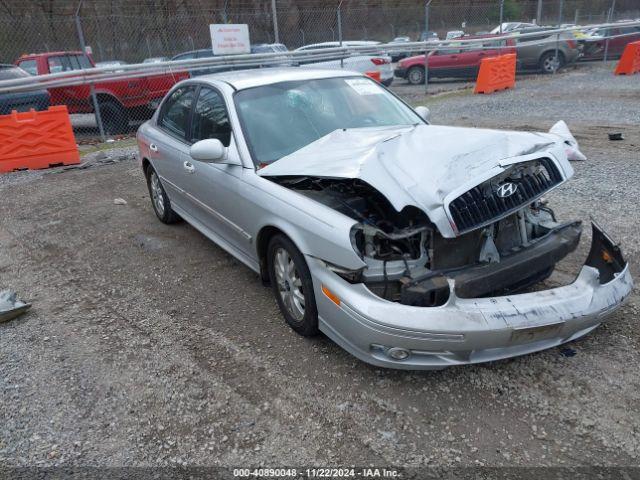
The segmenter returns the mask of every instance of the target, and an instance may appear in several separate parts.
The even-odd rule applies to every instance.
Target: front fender
[[[264,178],[254,176],[255,181],[259,184],[245,193],[251,196],[255,207],[253,215],[253,236],[256,240],[256,248],[260,248],[260,237],[267,227],[274,227],[280,230],[292,240],[303,254],[325,260],[348,269],[357,269],[367,266],[352,248],[350,236],[351,228],[358,222],[326,206]]]

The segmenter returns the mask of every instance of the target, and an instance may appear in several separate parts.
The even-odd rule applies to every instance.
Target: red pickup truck
[[[186,71],[172,74],[156,74],[144,77],[100,82],[94,84],[105,132],[112,134],[126,132],[130,118],[148,118],[171,87],[177,82],[190,76]],[[79,51],[65,51],[23,55],[14,63],[34,76],[67,71],[90,69],[95,67],[92,57]],[[57,87],[49,89],[52,105],[66,105],[71,113],[90,113],[94,111],[89,85],[76,85],[78,86]]]

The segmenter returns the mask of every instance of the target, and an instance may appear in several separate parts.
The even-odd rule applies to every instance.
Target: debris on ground
[[[121,198],[115,198],[113,202],[116,205],[126,205],[127,203],[127,201]]]
[[[2,290],[0,293],[0,323],[6,322],[15,318],[28,310],[32,305],[18,300],[16,292],[9,290]]]
[[[610,141],[619,141],[624,139],[624,137],[622,133],[620,132],[616,132],[614,133],[609,133],[608,136]]]

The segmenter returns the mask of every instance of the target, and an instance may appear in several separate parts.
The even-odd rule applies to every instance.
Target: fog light
[[[386,352],[388,356],[396,360],[403,360],[409,357],[410,355],[410,351],[403,348],[395,347],[391,348]]]

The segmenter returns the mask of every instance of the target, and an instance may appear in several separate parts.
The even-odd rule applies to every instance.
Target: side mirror
[[[430,122],[430,111],[427,107],[423,106],[419,106],[415,108],[415,112],[424,120],[428,123]]]
[[[205,139],[197,142],[190,147],[190,156],[195,160],[207,163],[223,163],[226,156],[226,149],[219,139]]]

